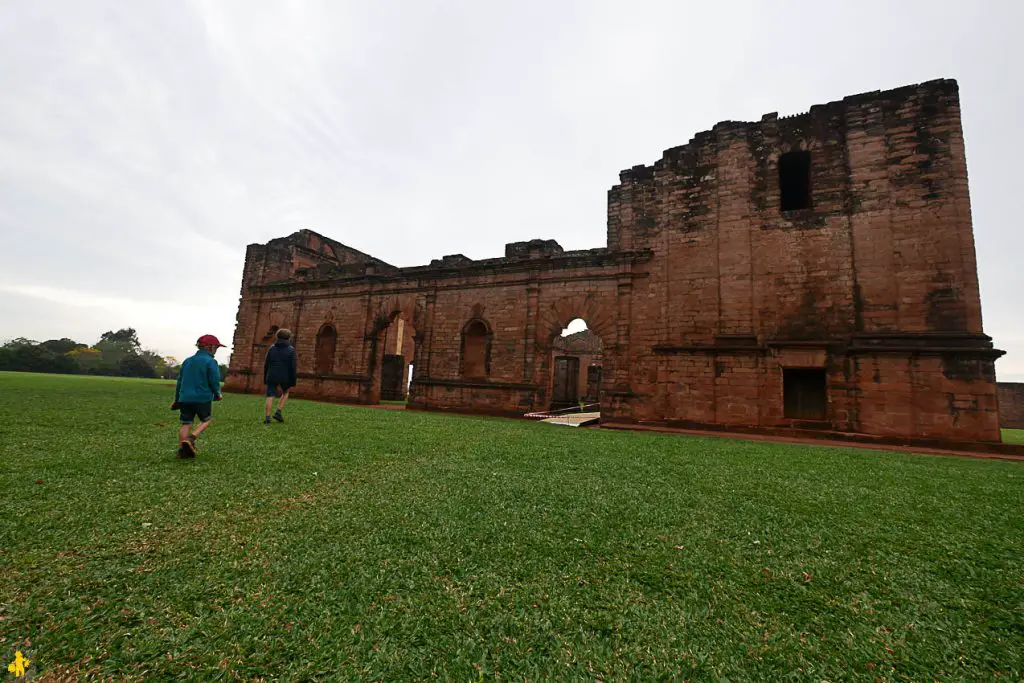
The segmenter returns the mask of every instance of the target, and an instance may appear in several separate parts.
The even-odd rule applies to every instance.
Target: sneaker
[[[184,458],[194,458],[196,454],[196,450],[191,441],[184,441],[180,443],[179,452],[179,457]]]
[[[264,420],[264,424],[268,424],[267,425],[271,424],[271,419],[268,415]]]
[[[274,413],[273,418],[277,421],[283,423],[284,421],[283,415],[280,410],[278,410]]]

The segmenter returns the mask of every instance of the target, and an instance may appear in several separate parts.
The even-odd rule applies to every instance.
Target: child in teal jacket
[[[178,436],[178,457],[189,458],[196,456],[196,441],[199,435],[210,426],[212,419],[212,401],[222,400],[220,369],[214,357],[218,348],[224,347],[214,335],[204,335],[197,340],[198,352],[185,360],[181,367],[177,380],[174,400],[171,409],[180,411],[180,426]],[[189,434],[196,417],[200,419],[200,424]]]

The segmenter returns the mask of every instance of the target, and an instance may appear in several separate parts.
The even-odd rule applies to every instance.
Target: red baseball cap
[[[197,341],[197,345],[210,345],[218,347],[223,347],[226,346],[220,343],[216,336],[212,335],[202,335]]]

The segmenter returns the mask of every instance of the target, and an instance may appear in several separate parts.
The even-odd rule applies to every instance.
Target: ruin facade
[[[1002,354],[983,331],[957,82],[944,80],[851,96],[795,116],[766,115],[758,122],[721,122],[651,164],[625,170],[608,193],[607,242],[602,248],[567,252],[551,239],[507,244],[503,258],[476,260],[452,254],[422,266],[399,268],[308,230],[247,248],[228,390],[259,391],[263,357],[277,327],[292,328],[300,362],[297,395],[373,404],[409,379],[408,407],[517,415],[551,407],[556,343],[569,321],[581,317],[601,344],[600,409],[602,422],[775,429],[802,428],[871,435],[990,442],[1000,440],[994,361]]]

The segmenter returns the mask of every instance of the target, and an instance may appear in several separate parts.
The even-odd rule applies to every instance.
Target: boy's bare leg
[[[185,423],[180,425],[178,436],[179,447],[178,452],[178,457],[185,458],[194,457],[195,453],[195,449],[193,444],[189,437],[189,432],[192,426],[191,424]]]
[[[282,411],[285,406],[287,400],[289,396],[289,390],[284,391],[279,401],[278,406],[278,411]],[[269,410],[268,413],[269,415]]]
[[[265,404],[265,417],[268,419],[271,415],[273,404],[273,396],[267,396]]]
[[[192,437],[197,437],[211,425],[212,420],[208,420],[200,423],[192,432]]]

